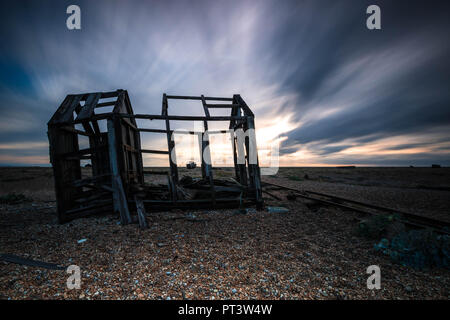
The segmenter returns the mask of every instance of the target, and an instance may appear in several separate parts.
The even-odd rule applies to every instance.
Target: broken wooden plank
[[[143,153],[147,153],[160,154],[169,154],[169,151],[157,150],[141,149],[140,151]]]
[[[131,217],[128,208],[127,200],[124,192],[119,170],[117,153],[116,146],[116,139],[115,128],[113,119],[109,119],[107,123],[108,131],[109,156],[110,160],[110,164],[112,179],[112,186],[114,190],[113,196],[114,208],[116,212],[119,212],[121,219],[121,224],[127,224],[131,223]]]
[[[51,263],[35,260],[24,258],[16,255],[10,254],[0,254],[0,260],[3,261],[11,263],[29,266],[45,268],[45,269],[58,270],[66,270],[66,267],[58,264]]]
[[[96,93],[90,94],[86,100],[85,104],[81,109],[81,110],[76,119],[77,121],[80,120],[86,120],[90,118],[94,113],[94,109],[96,105],[102,94],[103,93],[100,92]]]
[[[62,127],[59,129],[69,132],[74,133],[85,136],[93,136],[93,134],[80,130],[76,129],[72,127],[64,126],[66,127]]]
[[[141,199],[136,196],[134,198],[135,200],[138,218],[139,224],[142,229],[147,229],[148,227],[148,223],[146,217],[145,208],[143,203]]]

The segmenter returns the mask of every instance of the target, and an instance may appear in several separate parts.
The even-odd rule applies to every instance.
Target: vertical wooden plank
[[[50,147],[50,157],[54,173],[55,191],[57,202],[58,223],[63,223],[72,219],[65,213],[74,206],[74,200],[78,190],[77,188],[71,185],[72,181],[81,179],[81,175],[80,160],[67,160],[60,157],[60,154],[71,152],[75,152],[79,150],[78,143],[77,134],[58,129],[57,127],[49,126],[48,131],[48,135]]]
[[[251,172],[252,186],[255,190],[256,204],[258,210],[262,209],[263,205],[262,193],[259,162],[257,151],[256,133],[248,136],[249,141],[247,145],[247,152],[248,160],[249,172]],[[247,119],[247,130],[255,130],[254,117],[250,115]],[[250,156],[249,151],[253,150],[253,152],[256,152],[256,164],[250,164]],[[252,145],[254,147],[249,149],[248,144]]]
[[[142,229],[147,229],[148,227],[148,223],[146,218],[146,214],[144,205],[141,199],[136,196],[134,196],[135,201],[136,205],[137,212],[139,224]]]
[[[201,95],[201,99],[204,111],[206,117],[209,118],[210,116],[210,115],[206,102],[204,95]]]
[[[216,199],[214,184],[212,168],[212,160],[209,145],[208,124],[207,120],[203,121],[204,126],[204,130],[205,134],[203,136],[203,141],[202,145],[203,149],[203,156],[205,156],[205,154],[208,161],[205,161],[205,174],[209,181],[211,189],[212,202],[215,204],[215,197]],[[205,115],[209,119],[210,115],[206,102],[204,95],[201,95],[201,99]],[[202,163],[203,165],[203,160]]]
[[[233,154],[236,178],[242,185],[248,185],[246,163],[239,164],[237,159],[243,156],[245,160],[245,155],[240,155],[243,151],[243,146],[238,145],[241,141],[237,139],[235,133],[238,128],[242,128],[242,124],[236,124],[236,120],[230,120],[230,129],[232,129],[234,133]],[[241,116],[242,110],[241,112],[241,107],[237,107],[233,106],[231,112],[231,116]],[[232,104],[240,106],[240,102],[238,98],[238,95],[234,95],[233,98]]]
[[[121,221],[122,224],[127,224],[131,223],[131,217],[128,209],[128,205],[126,197],[124,192],[119,170],[117,151],[115,123],[114,119],[108,119],[107,122],[108,134],[109,156],[111,173],[112,181],[112,188],[114,189],[113,196],[114,210],[120,213]]]
[[[176,165],[175,147],[175,143],[172,139],[172,133],[170,129],[170,123],[169,119],[165,119],[166,128],[167,134],[167,140],[169,155],[169,161],[172,180],[172,182],[176,185],[177,185],[179,180],[177,164]],[[166,94],[164,92],[163,96],[162,107],[162,115],[167,116],[168,114],[168,102]],[[175,189],[175,196],[176,199],[176,191]]]
[[[137,159],[137,168],[138,182],[142,184],[144,183],[143,164],[143,162],[142,153],[140,152],[136,155]],[[136,130],[135,129],[134,135],[135,133],[135,146],[134,146],[136,150],[141,150],[141,143],[140,132]]]
[[[135,154],[136,163],[136,167],[137,181],[142,184],[144,183],[143,164],[142,154],[143,153],[139,152]],[[134,143],[132,146],[137,150],[141,150],[141,140],[140,133],[137,129],[133,130],[134,140],[133,138]],[[128,94],[126,90],[125,89],[124,94],[125,98],[124,101],[126,112],[126,113],[133,114],[133,110],[132,108],[130,99]],[[136,129],[137,128],[137,124],[135,118],[128,119]]]
[[[203,156],[203,133],[199,133],[197,136],[198,138],[199,154],[200,152],[201,168],[202,178],[205,179],[206,179],[207,175],[206,174],[206,168],[205,170],[206,165]]]
[[[250,117],[246,117],[246,120],[243,126],[244,132],[246,133],[244,141],[245,151],[246,155],[245,155],[247,166],[249,181],[248,179],[249,185],[249,186],[252,190],[254,187],[254,174],[253,170],[254,168],[250,163],[250,147],[249,142],[250,144],[249,138],[247,135],[249,127],[248,126],[248,118]]]

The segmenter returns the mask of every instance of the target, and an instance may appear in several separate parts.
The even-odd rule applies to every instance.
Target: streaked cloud
[[[395,1],[378,1],[382,11],[382,31],[368,31],[365,26],[365,9],[371,2],[359,1],[77,1],[82,13],[82,31],[68,31],[65,26],[67,1],[9,2],[1,14],[1,33],[4,45],[0,57],[0,145],[10,148],[0,148],[0,164],[48,162],[46,143],[46,123],[66,95],[72,93],[128,89],[136,113],[159,113],[162,93],[194,95],[202,94],[224,96],[240,93],[256,113],[258,141],[263,148],[276,140],[282,144],[280,165],[327,165],[334,164],[383,165],[427,165],[436,162],[450,166],[450,97],[448,89],[450,71],[448,33],[447,5],[438,3]],[[146,146],[163,144],[164,140],[151,137],[143,141]],[[192,114],[202,114],[201,104],[187,107]],[[194,155],[180,149],[180,158],[189,158]],[[219,156],[227,148],[224,141],[216,152]],[[177,112],[182,108],[174,104],[170,111]],[[155,163],[159,165],[164,161],[160,156]]]

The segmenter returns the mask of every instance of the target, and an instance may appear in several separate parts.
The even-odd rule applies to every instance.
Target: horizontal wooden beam
[[[68,215],[80,212],[87,210],[96,208],[104,206],[111,205],[112,203],[112,199],[107,199],[103,200],[96,201],[98,202],[90,205],[77,208],[66,211],[66,215],[67,213]]]
[[[209,108],[226,108],[241,107],[237,104],[207,104],[205,105]]]
[[[87,148],[85,149],[81,149],[77,151],[66,153],[61,154],[57,154],[54,156],[64,158],[75,157],[79,157],[87,154],[91,154],[97,150],[94,148]],[[103,147],[98,147],[99,149]]]
[[[167,130],[163,129],[150,129],[142,128],[138,128],[138,131],[142,132],[159,133],[167,133]]]
[[[74,133],[85,136],[93,136],[95,135],[81,130],[80,130],[70,127],[62,127],[59,129],[69,132]]]
[[[98,103],[96,106],[96,108],[111,106],[114,106],[116,102],[117,101],[110,101],[106,102]]]
[[[121,117],[126,117],[138,119],[161,120],[169,120],[192,121],[221,121],[240,120],[245,119],[245,117],[235,116],[213,116],[209,117],[203,116],[187,116],[165,115],[156,115],[138,114],[134,115],[126,114],[117,114]]]
[[[166,175],[170,173],[166,171],[165,171],[143,171],[143,174],[156,175]]]
[[[166,98],[169,99],[173,99],[190,100],[202,100],[201,96],[180,96],[170,95],[166,95]],[[233,99],[234,98],[218,97],[204,97],[205,100],[225,101],[232,101]]]
[[[122,118],[146,119],[151,120],[163,120],[186,121],[229,121],[233,120],[237,121],[241,120],[245,121],[247,117],[243,116],[213,116],[209,117],[201,116],[187,116],[165,115],[156,115],[140,114],[132,115],[134,114],[116,113],[111,113],[106,113],[95,115],[89,118],[90,121],[106,119],[109,119],[115,116]],[[58,127],[67,124],[61,124],[56,123],[52,124],[49,124],[49,126]],[[75,124],[83,122],[80,120],[74,120],[69,123]]]
[[[162,154],[169,154],[169,151],[157,150],[152,150],[144,149],[139,150],[143,153],[147,153]]]

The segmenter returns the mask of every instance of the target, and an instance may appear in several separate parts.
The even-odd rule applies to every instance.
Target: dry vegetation
[[[140,230],[137,225],[119,226],[117,217],[107,216],[83,218],[61,226],[56,223],[52,168],[1,168],[0,173],[0,197],[13,193],[25,196],[19,201],[5,201],[0,204],[0,252],[63,265],[77,264],[82,268],[82,284],[80,290],[67,290],[66,285],[68,273],[0,262],[0,299],[59,299],[63,298],[102,299],[302,299],[448,299],[450,295],[450,271],[438,269],[420,271],[392,263],[389,258],[374,250],[374,241],[360,237],[355,231],[358,214],[330,207],[321,206],[298,199],[294,201],[279,201],[267,198],[267,205],[288,207],[289,213],[272,213],[250,209],[247,214],[240,214],[234,210],[203,210],[184,212],[179,210],[149,214],[150,230]],[[264,180],[374,203],[450,221],[450,170],[446,168],[435,169],[427,168],[282,168],[276,177],[263,177]],[[373,264],[381,266],[382,290],[371,291],[366,288],[366,267]],[[215,170],[216,176],[232,175],[232,170]],[[286,194],[278,193],[284,200]],[[82,243],[77,243],[81,239],[88,239]]]

